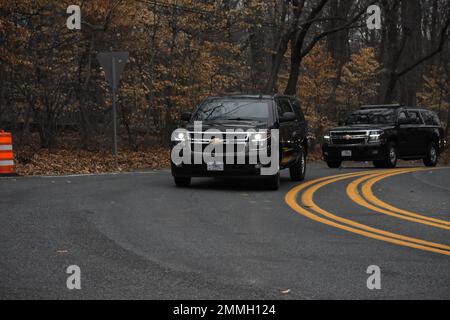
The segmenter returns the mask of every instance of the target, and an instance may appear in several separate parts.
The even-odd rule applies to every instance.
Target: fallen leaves
[[[322,154],[321,146],[317,144],[313,146],[312,146],[308,152],[307,162],[308,161],[313,161],[311,162],[322,160],[323,157]]]
[[[170,167],[170,152],[169,148],[161,146],[155,146],[146,150],[134,151],[123,149],[119,151],[118,159],[119,167],[115,167],[111,152],[104,150],[89,151],[80,149],[66,148],[57,149],[50,152],[46,149],[40,149],[36,151],[29,147],[20,148],[15,150],[16,172],[20,175],[26,176],[35,175],[52,175],[75,174],[93,174],[115,172],[122,172],[133,171],[141,169],[156,169]],[[319,146],[311,148],[308,157],[308,162],[319,161],[323,157]],[[441,164],[450,164],[450,149],[448,149],[441,155]]]
[[[104,151],[92,151],[63,149],[55,150],[50,153],[47,149],[41,149],[35,152],[28,150],[19,150],[16,154],[16,172],[20,175],[28,176],[31,175],[49,175],[107,173],[112,172],[133,171],[139,169],[153,169],[167,167],[170,165],[170,153],[169,149],[161,146],[155,146],[146,151],[138,151],[120,150],[118,157],[119,168],[114,167],[113,157],[110,152]]]
[[[444,164],[450,164],[450,148],[445,149],[441,156],[441,163]]]

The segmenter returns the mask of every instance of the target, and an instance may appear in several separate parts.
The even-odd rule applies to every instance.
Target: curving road
[[[0,178],[0,298],[70,298],[81,299],[92,298],[207,299],[211,298],[286,299],[446,299],[450,298],[450,168],[431,169],[403,167],[398,170],[375,170],[368,167],[348,167],[337,170],[327,169],[322,163],[309,166],[307,180],[304,184],[291,183],[284,172],[281,189],[276,192],[263,190],[258,181],[197,179],[189,189],[175,188],[168,170],[125,174],[58,177]],[[70,265],[80,265],[82,276],[82,289],[69,291],[66,287],[66,268]],[[375,264],[381,268],[381,290],[368,290],[366,268]]]

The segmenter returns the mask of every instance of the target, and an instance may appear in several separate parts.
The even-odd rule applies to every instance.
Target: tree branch
[[[437,48],[416,61],[409,66],[405,67],[402,71],[396,73],[396,77],[400,77],[411,71],[416,67],[427,60],[433,57],[442,51],[446,42],[448,38],[447,32],[450,26],[450,17],[448,17],[446,22],[441,32],[439,44]]]

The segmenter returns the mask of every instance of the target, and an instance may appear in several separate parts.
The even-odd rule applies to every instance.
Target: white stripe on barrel
[[[0,160],[0,166],[12,166],[14,165],[14,161],[12,160]]]
[[[0,151],[11,151],[13,150],[12,145],[0,145]]]

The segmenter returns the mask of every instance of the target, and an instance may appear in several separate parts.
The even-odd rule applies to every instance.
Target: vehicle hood
[[[252,129],[257,130],[268,129],[268,124],[264,122],[256,121],[211,121],[209,122],[202,122],[202,131],[211,130],[215,130],[225,132],[228,130],[235,130],[239,129],[244,131]],[[194,125],[195,124],[191,123],[186,126],[187,131],[194,131]]]
[[[392,129],[395,127],[392,125],[351,125],[347,126],[342,126],[331,128],[330,131],[344,131],[363,130],[383,130]]]

